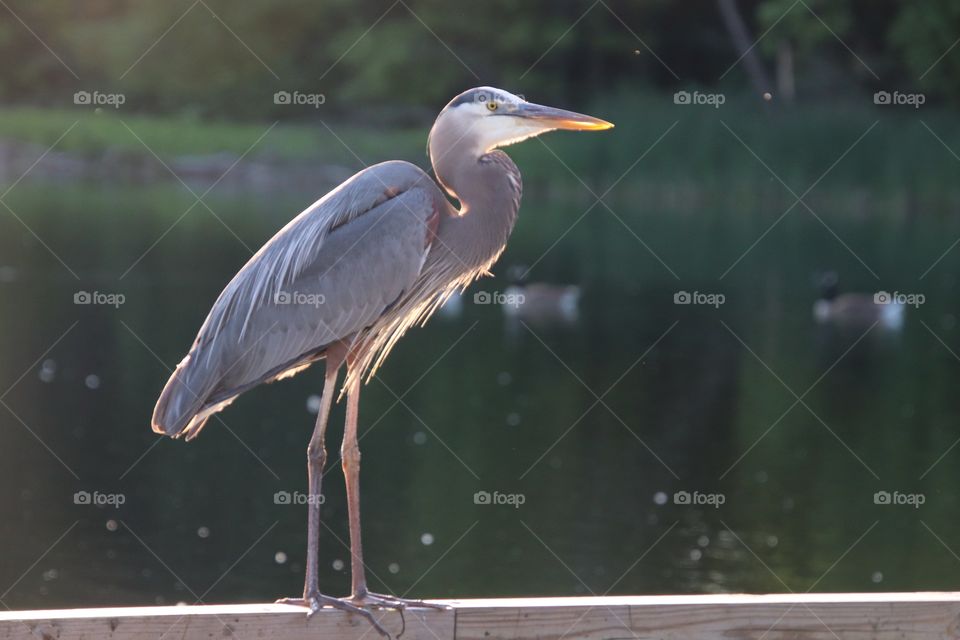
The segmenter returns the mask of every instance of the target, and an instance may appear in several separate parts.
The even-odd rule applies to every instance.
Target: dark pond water
[[[740,201],[669,187],[654,194],[625,182],[600,205],[567,231],[592,202],[583,191],[562,198],[530,186],[515,236],[496,273],[466,294],[460,315],[441,316],[406,337],[362,397],[364,541],[373,589],[426,597],[587,594],[954,589],[960,586],[960,334],[956,327],[958,250],[928,269],[960,234],[956,220],[945,213],[864,215],[842,191],[823,208],[830,230],[798,206],[748,251],[792,202],[765,181],[756,187],[772,196]],[[269,600],[301,590],[305,543],[305,507],[276,503],[275,493],[305,490],[304,450],[314,419],[308,408],[322,381],[318,369],[244,395],[192,444],[157,439],[148,428],[152,406],[172,366],[182,357],[218,291],[254,249],[311,199],[304,194],[218,195],[207,200],[223,224],[201,205],[176,222],[194,200],[171,186],[114,188],[23,183],[5,200],[29,227],[0,210],[0,595],[10,608]],[[818,327],[812,317],[816,273],[835,268],[847,290],[923,293],[926,303],[907,313],[903,330]],[[533,265],[530,280],[581,286],[578,321],[509,323],[498,305],[474,304],[475,292],[506,292],[508,265]],[[347,591],[346,507],[337,466],[324,481],[321,588],[336,595]],[[673,304],[678,291],[724,295],[719,306]],[[74,304],[76,293],[122,294],[122,304]],[[76,492],[122,497],[121,505],[76,504]],[[476,492],[497,493],[521,504],[476,504]],[[329,442],[339,444],[343,407],[336,407]],[[922,505],[875,503],[882,492]]]

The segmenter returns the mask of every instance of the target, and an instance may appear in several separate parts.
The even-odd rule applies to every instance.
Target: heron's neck
[[[501,253],[513,228],[519,207],[522,187],[519,170],[506,153],[496,150],[479,156],[466,154],[451,162],[435,162],[434,167],[439,181],[449,194],[460,202],[459,216],[444,220],[439,231],[439,240],[467,266],[472,269],[486,269]]]

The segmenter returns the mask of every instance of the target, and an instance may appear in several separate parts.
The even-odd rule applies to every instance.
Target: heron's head
[[[435,159],[457,147],[479,155],[553,130],[600,130],[612,128],[613,124],[600,119],[566,110],[534,104],[517,95],[492,87],[478,87],[462,93],[449,102],[438,117],[430,133],[429,150]]]

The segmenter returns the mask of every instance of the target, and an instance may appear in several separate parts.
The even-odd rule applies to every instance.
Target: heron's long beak
[[[567,130],[602,130],[613,128],[614,124],[598,118],[570,111],[531,103],[525,102],[520,104],[516,110],[509,114],[543,123],[544,127]]]

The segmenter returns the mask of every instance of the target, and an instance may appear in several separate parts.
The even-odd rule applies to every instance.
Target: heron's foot
[[[314,593],[307,597],[282,598],[277,600],[276,603],[303,607],[309,609],[306,616],[310,617],[322,608],[327,606],[358,615],[366,619],[377,632],[388,640],[391,640],[391,635],[374,617],[372,613],[361,604],[356,604],[348,598],[337,598],[318,593]]]
[[[446,610],[451,608],[449,606],[441,604],[428,602],[418,599],[407,599],[385,594],[381,594],[370,592],[364,592],[363,594],[350,596],[349,601],[360,606],[400,609],[415,608],[425,608],[441,610]]]

